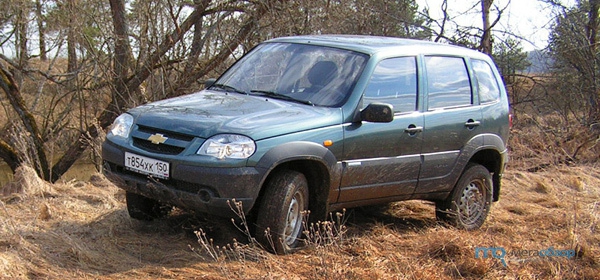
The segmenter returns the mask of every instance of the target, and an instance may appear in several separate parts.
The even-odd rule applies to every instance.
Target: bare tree
[[[600,55],[597,50],[599,21],[598,16],[600,5],[599,0],[592,0],[588,2],[582,2],[570,9],[559,6],[560,11],[550,38],[550,52],[555,62],[553,67],[554,87],[560,89],[562,98],[556,106],[563,106],[568,103],[573,117],[579,119],[581,124],[589,124],[600,121],[599,92],[600,87],[599,72]]]
[[[12,44],[16,53],[24,54],[13,57],[0,54],[2,69],[1,91],[7,98],[0,100],[4,111],[0,112],[1,128],[4,132],[0,137],[0,156],[13,170],[20,164],[31,164],[43,179],[56,182],[90,146],[97,152],[95,141],[120,113],[141,103],[188,93],[201,88],[200,80],[218,75],[240,56],[262,40],[283,35],[326,33],[355,33],[423,38],[427,36],[424,19],[418,16],[414,1],[353,0],[347,3],[324,0],[310,1],[250,0],[244,1],[210,0],[181,1],[177,0],[139,1],[117,0],[99,1],[85,0],[18,0],[23,2],[23,21],[18,18],[16,13],[0,13],[1,30],[12,30],[0,44]],[[19,21],[36,22],[38,36],[45,46],[40,48],[40,59],[31,56],[25,50],[33,29],[21,31],[17,29],[33,25],[18,25]],[[18,83],[15,74],[24,76],[24,83]],[[18,138],[13,131],[24,132]]]
[[[18,116],[27,133],[26,137],[33,143],[32,149],[35,156],[34,164],[37,164],[36,169],[43,178],[49,178],[49,172],[48,163],[44,149],[44,143],[36,121],[34,117],[28,109],[18,87],[17,83],[10,72],[3,67],[0,67],[0,86],[5,92],[11,106],[14,109]],[[24,161],[26,156],[30,151],[25,151],[17,152],[12,149],[8,148],[5,141],[2,141],[0,145],[1,150],[0,154],[5,161],[13,159],[17,159],[17,163],[9,163],[9,166],[15,166]]]
[[[483,25],[483,33],[481,37],[481,41],[480,48],[482,52],[491,55],[492,51],[492,47],[490,19],[490,9],[493,3],[493,0],[481,0],[482,17]]]
[[[599,69],[598,37],[598,31],[600,24],[599,14],[600,6],[600,0],[589,0],[588,19],[585,29],[589,44],[589,53],[595,56],[593,60],[593,68],[590,72],[590,86],[589,90],[590,102],[590,117],[589,122],[595,122],[600,121],[600,99],[598,89],[600,88],[598,83],[599,81]]]
[[[118,114],[124,111],[127,107],[126,103],[130,98],[130,93],[135,91],[151,74],[154,69],[161,64],[160,60],[176,43],[180,41],[196,22],[200,20],[205,12],[205,5],[200,4],[196,4],[193,11],[182,23],[177,25],[172,31],[142,65],[133,75],[124,78],[122,71],[116,80],[121,80],[126,83],[121,84],[122,88],[118,86],[113,89],[112,100],[98,118],[98,126],[91,126],[86,130],[81,132],[78,139],[77,144],[71,146],[52,169],[52,181],[57,180],[79,157],[87,147],[90,139],[98,136],[99,130],[107,127]],[[216,64],[221,62],[232,52],[241,41],[243,37],[248,35],[253,27],[257,17],[263,14],[265,10],[265,5],[259,5],[254,13],[251,14],[236,36],[227,44],[223,46],[222,50],[212,59],[209,62],[200,73],[192,76],[200,76],[205,72]],[[111,0],[111,10],[113,10],[113,22],[115,25],[115,32],[117,36],[124,30],[118,31],[118,29],[126,29],[127,24],[122,18],[114,19],[115,15],[118,17],[124,4],[123,0]]]
[[[77,32],[76,27],[78,26],[77,21],[78,14],[75,12],[75,8],[77,5],[76,0],[67,0],[66,7],[67,12],[70,16],[68,18],[67,41],[68,56],[67,63],[68,61],[67,73],[75,73],[78,67],[77,64],[77,53],[76,49],[77,41],[76,34]]]
[[[432,18],[430,15],[431,10],[428,8],[423,10],[420,14],[425,18],[425,22],[430,23],[423,28],[429,28],[429,32],[434,35],[434,41],[439,42],[448,42],[454,44],[459,45],[478,50],[491,56],[494,50],[493,43],[496,38],[493,33],[494,27],[498,24],[506,10],[510,6],[511,0],[507,1],[505,6],[494,5],[494,0],[482,0],[472,1],[465,3],[460,7],[449,5],[447,0],[443,0],[439,9],[441,14],[441,18]],[[464,26],[459,23],[457,19],[461,17],[467,17],[474,14],[479,14],[482,21],[481,27],[472,24]],[[511,37],[518,38],[518,36],[507,31],[503,31],[504,35],[508,33]]]
[[[2,90],[10,102],[4,104],[6,119],[13,114],[19,117],[18,121],[5,124],[4,130],[8,131],[12,127],[24,132],[24,139],[30,148],[28,152],[14,147],[14,135],[6,134],[0,138],[0,156],[13,170],[29,156],[34,155],[34,166],[42,178],[51,181],[57,181],[91,144],[104,128],[108,127],[117,115],[139,102],[144,82],[158,73],[169,73],[167,80],[174,76],[181,84],[168,89],[162,97],[180,94],[198,79],[225,61],[256,28],[258,20],[274,2],[264,1],[198,1],[194,4],[180,5],[171,0],[160,1],[168,9],[161,26],[155,26],[155,45],[146,44],[144,50],[139,50],[136,64],[131,44],[144,36],[132,37],[125,0],[108,0],[109,13],[104,13],[105,6],[96,6],[93,15],[97,18],[85,17],[86,11],[82,7],[101,4],[82,0],[66,0],[65,5],[57,6],[61,11],[55,11],[52,17],[77,9],[81,16],[73,17],[66,21],[53,21],[50,37],[62,34],[67,29],[67,68],[61,72],[59,55],[49,63],[50,71],[27,67],[25,63],[30,59],[24,52],[22,63],[0,54],[2,62]],[[39,91],[56,91],[50,95],[38,95],[35,100],[44,98],[48,103],[30,103],[29,93],[23,93],[12,73],[26,73],[28,77],[48,81],[40,83]],[[209,39],[213,32],[203,32],[226,22],[233,32],[228,35],[222,34],[216,48],[208,48]],[[193,39],[191,51],[185,38],[194,25],[197,30]],[[45,151],[48,146],[70,144],[64,147],[64,152]],[[112,32],[94,32],[106,28],[107,19],[112,21]],[[57,154],[58,158],[48,161],[46,152]],[[25,34],[17,38],[16,42],[27,42]],[[189,58],[192,62],[183,63],[183,56]],[[103,63],[106,59],[112,57],[112,64]],[[198,59],[203,52],[205,56],[202,61]],[[31,88],[33,80],[24,88]],[[57,162],[50,169],[50,162]],[[50,82],[51,88],[43,87]],[[73,73],[82,73],[74,78]],[[182,13],[185,8],[190,13]],[[45,104],[36,108],[35,104]],[[203,28],[205,22],[209,28]],[[56,42],[62,42],[58,36]]]
[[[39,46],[40,56],[40,60],[45,61],[47,60],[47,53],[45,35],[45,24],[43,10],[43,6],[41,0],[35,0],[35,14],[38,32]]]

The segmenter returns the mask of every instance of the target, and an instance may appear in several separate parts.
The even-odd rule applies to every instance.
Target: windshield
[[[347,98],[363,68],[367,59],[367,55],[351,51],[327,47],[301,44],[281,43],[266,43],[258,46],[229,69],[215,84],[225,88],[233,88],[237,91],[252,94],[266,95],[273,98],[302,101],[307,104],[332,107],[340,106]]]

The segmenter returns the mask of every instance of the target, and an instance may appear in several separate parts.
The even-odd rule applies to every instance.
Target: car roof
[[[371,55],[383,52],[393,52],[405,54],[412,54],[416,53],[427,54],[441,54],[463,56],[486,59],[488,56],[480,52],[463,47],[455,46],[447,44],[421,40],[390,37],[363,35],[304,35],[300,36],[293,36],[276,38],[266,41],[266,43],[273,42],[298,43],[325,46],[345,49],[365,53]]]

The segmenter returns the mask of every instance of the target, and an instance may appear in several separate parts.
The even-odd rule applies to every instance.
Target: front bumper
[[[231,209],[237,209],[229,201],[241,202],[243,211],[246,215],[252,208],[259,193],[263,172],[256,168],[250,167],[221,168],[196,166],[189,162],[175,160],[168,160],[171,164],[171,174],[169,179],[159,179],[129,171],[124,168],[124,149],[113,144],[106,140],[102,146],[102,154],[104,161],[103,171],[107,178],[124,190],[157,200],[163,203],[199,212],[228,217],[234,216],[235,212]],[[166,160],[158,156],[137,151],[131,151],[142,155],[163,160]]]

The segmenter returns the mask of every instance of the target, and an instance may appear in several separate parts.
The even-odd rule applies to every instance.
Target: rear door
[[[419,183],[416,193],[427,193],[450,190],[453,186],[460,173],[455,170],[456,165],[463,167],[465,163],[458,164],[459,156],[463,151],[466,143],[481,131],[482,117],[481,109],[478,105],[479,101],[473,90],[474,81],[471,80],[467,66],[467,61],[461,57],[439,56],[425,56],[424,61],[426,76],[426,95],[424,119],[425,120],[423,136],[424,140],[422,148],[423,163],[419,179]]]
[[[416,57],[400,57],[382,60],[376,67],[363,96],[364,107],[373,102],[387,103],[393,106],[395,115],[393,121],[389,123],[353,123],[345,128],[343,172],[338,203],[406,195],[411,195],[416,188],[420,166],[420,153],[422,140],[423,116],[417,109],[417,70]]]

